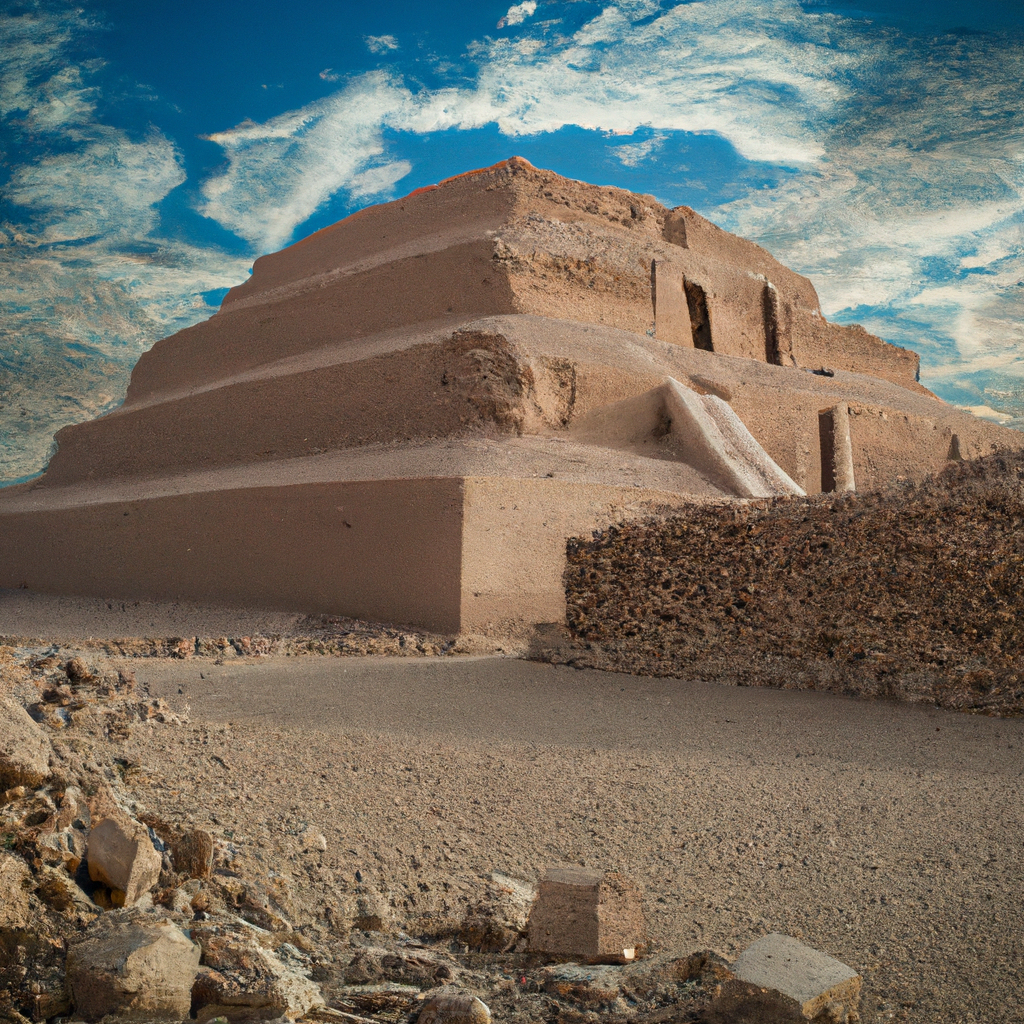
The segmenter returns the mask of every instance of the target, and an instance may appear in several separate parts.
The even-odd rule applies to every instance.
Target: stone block
[[[762,1020],[767,1024],[789,1024],[806,1020],[843,1024],[857,1022],[862,979],[856,972],[841,962],[786,935],[773,933],[759,940],[745,950],[731,967],[736,979],[723,985],[721,997],[716,1003],[716,1020]]]
[[[597,871],[576,867],[550,868],[541,880],[528,923],[528,940],[530,950],[591,961],[630,962],[647,942],[640,888],[618,873]]]
[[[122,1018],[151,1021],[188,1019],[191,1005],[191,991],[199,966],[201,951],[173,922],[132,920],[116,913],[102,916],[89,931],[85,939],[69,949],[67,960],[67,979],[77,1015],[87,1021],[97,1021],[110,1013]]]
[[[163,859],[153,844],[146,827],[125,816],[119,815],[103,819],[90,832],[86,854],[89,875],[92,880],[108,886],[113,892],[112,898],[115,904],[132,905],[158,882]]]
[[[0,792],[20,786],[34,788],[43,784],[50,776],[49,762],[53,752],[49,739],[23,708],[14,701],[0,698]]]
[[[478,998],[465,993],[443,993],[428,999],[424,1004],[417,1018],[417,1024],[490,1024],[491,1018],[489,1007]]]

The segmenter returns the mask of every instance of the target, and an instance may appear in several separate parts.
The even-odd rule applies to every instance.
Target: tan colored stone
[[[32,875],[24,861],[17,857],[0,852],[0,928],[22,929],[28,927],[31,919],[30,910],[30,893],[32,886]]]
[[[115,912],[100,918],[89,930],[84,940],[70,947],[67,960],[67,978],[77,1014],[87,1021],[96,1021],[110,1013],[123,1019],[180,1021],[189,1017],[193,983],[199,967],[201,949],[172,922],[133,920]]]
[[[114,903],[130,906],[153,887],[159,878],[163,859],[153,844],[146,827],[124,816],[119,815],[103,819],[90,832],[86,856],[90,879],[108,886],[112,890]]]
[[[0,791],[21,786],[32,788],[42,785],[50,775],[49,763],[54,751],[47,736],[20,705],[11,699],[0,698]]]
[[[490,1024],[491,1016],[489,1007],[478,998],[469,994],[461,993],[455,994],[445,993],[431,997],[425,1002],[416,1019],[417,1024]]]
[[[640,888],[620,874],[613,872],[602,872],[576,867],[550,868],[540,881],[537,898],[531,911],[528,924],[529,946],[531,950],[595,961],[628,962],[634,959],[647,942]]]
[[[838,1024],[857,1021],[862,979],[856,972],[841,962],[786,935],[772,932],[743,951],[731,967],[736,979],[725,982],[715,1008],[715,1019],[732,1021],[753,1013],[767,1024],[788,1024],[808,1020]]]

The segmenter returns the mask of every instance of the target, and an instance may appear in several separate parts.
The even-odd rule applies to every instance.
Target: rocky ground
[[[592,539],[570,543],[566,580],[568,632],[553,631],[539,642],[536,656],[573,665],[745,685],[808,689],[926,703],[969,712],[1007,716],[1024,714],[1024,456],[1015,452],[951,465],[940,477],[879,492],[753,502],[728,508],[696,506],[685,514],[615,527]]]
[[[492,1011],[498,1019],[576,1023],[742,1020],[746,988],[723,994],[723,982],[736,985],[727,960],[713,951],[672,952],[656,949],[642,929],[639,962],[598,965],[530,950],[526,927],[537,884],[498,871],[467,873],[466,851],[417,843],[389,848],[383,833],[353,833],[342,857],[317,825],[332,806],[330,791],[309,792],[309,779],[268,777],[277,757],[226,727],[193,726],[160,700],[139,693],[133,673],[103,660],[30,655],[0,646],[3,669],[0,711],[0,887],[0,1019],[16,1024],[47,1020],[339,1021],[350,1024],[413,1022],[430,1009],[439,1024],[486,1024]],[[363,777],[398,773],[398,784],[370,786],[369,794],[405,818],[408,786],[422,784],[418,769],[376,756],[358,736],[348,742],[349,769]],[[285,801],[272,824],[247,812],[274,789]],[[152,751],[175,749],[185,757],[184,769],[167,778],[168,761],[154,762]],[[791,1021],[786,1008],[749,1020]],[[340,862],[362,864],[338,878]],[[466,1001],[473,996],[487,1000],[488,1012]],[[825,1012],[819,1019],[827,1024],[848,1020]],[[427,813],[447,817],[447,807],[431,806]],[[477,848],[472,860],[498,859]]]
[[[97,1020],[114,1005],[96,957],[134,941],[137,964],[158,963],[165,996],[181,973],[180,1019],[348,1021],[413,1024],[435,994],[470,993],[488,1004],[496,1020],[601,1024],[782,1019],[726,1007],[731,964],[743,948],[770,931],[784,931],[838,957],[865,976],[862,1021],[1024,1022],[1024,935],[1019,924],[1020,725],[947,714],[947,709],[1016,717],[1024,706],[1020,625],[1024,461],[1006,456],[953,467],[942,479],[886,493],[752,504],[619,527],[569,549],[569,630],[540,634],[535,657],[637,674],[615,677],[524,663],[488,697],[486,669],[464,642],[342,620],[310,619],[251,634],[79,640],[69,647],[25,635],[0,646],[0,741],[15,735],[29,752],[15,771],[0,748],[0,1021]],[[635,964],[598,966],[529,951],[526,927],[537,881],[553,862],[623,870],[644,886],[649,945]],[[777,714],[736,701],[751,690],[695,691],[694,679],[888,698],[930,706],[893,712],[813,694],[777,695]],[[123,888],[90,870],[89,841],[103,820],[115,821],[141,867]],[[381,681],[384,653],[391,665],[432,664],[445,677]],[[299,665],[358,665],[341,691]],[[706,708],[704,731],[684,736],[686,702]],[[825,711],[836,723],[798,731]]]
[[[970,775],[970,792],[961,792],[962,769],[941,776],[924,761],[901,770],[882,759],[869,768],[839,742],[835,762],[804,748],[784,765],[769,762],[751,739],[746,760],[722,752],[729,725],[703,743],[707,755],[659,752],[660,732],[652,749],[598,749],[522,741],[495,742],[474,724],[479,742],[365,732],[307,696],[320,730],[260,720],[211,719],[197,691],[203,677],[229,671],[213,659],[135,660],[180,680],[199,710],[190,722],[182,694],[169,705],[134,683],[132,662],[5,651],[5,690],[32,713],[51,750],[48,776],[7,786],[1,809],[0,989],[9,1021],[97,1019],[73,1010],[65,980],[69,951],[124,930],[173,926],[202,945],[202,963],[188,1000],[198,1018],[412,1022],[431,993],[465,991],[486,1001],[497,1020],[584,1024],[714,1020],[720,986],[739,950],[773,929],[793,934],[849,963],[865,977],[863,1021],[1024,1021],[1020,1000],[1022,937],[1013,912],[1020,880],[1014,846],[1021,824],[1007,774]],[[650,953],[630,966],[593,966],[531,954],[522,939],[537,877],[553,861],[622,868],[645,886]],[[158,878],[134,906],[121,909],[119,892],[91,879],[83,858],[91,828],[109,814],[145,825],[160,852]],[[954,728],[989,723],[950,716],[919,723],[922,738],[942,727],[954,766],[973,742]],[[487,663],[448,658],[434,663],[481,675]],[[1004,755],[996,738],[991,755],[1018,765],[1016,733]],[[755,738],[767,726],[763,716],[735,727]],[[512,662],[542,675],[567,671]],[[279,658],[283,672],[310,660]],[[539,716],[553,713],[531,695]],[[775,1021],[736,1014],[719,1019]]]

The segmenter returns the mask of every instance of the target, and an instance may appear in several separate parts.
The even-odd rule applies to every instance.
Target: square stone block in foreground
[[[862,978],[845,964],[786,935],[773,933],[759,940],[745,950],[731,967],[736,979],[724,985],[720,1009],[725,1011],[727,1002],[735,1010],[750,1009],[752,1003],[761,1003],[775,1011],[764,1018],[773,1021],[809,1019],[822,1021],[851,1022],[859,1020],[857,1013],[861,990]]]
[[[529,948],[535,951],[592,961],[629,962],[646,942],[646,931],[642,907],[642,890],[619,873],[597,871],[576,867],[550,868],[539,883],[538,893],[529,917],[528,930]]]

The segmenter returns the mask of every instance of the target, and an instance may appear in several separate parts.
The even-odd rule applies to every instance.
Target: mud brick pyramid
[[[916,382],[918,358],[859,329],[825,321],[813,286],[755,245],[718,228],[685,206],[669,211],[648,196],[572,181],[514,159],[365,210],[257,262],[250,280],[231,291],[213,318],[157,343],[136,365],[124,406],[99,419],[60,431],[56,453],[42,478],[0,492],[0,586],[69,594],[167,599],[340,614],[461,633],[512,632],[562,618],[565,539],[625,518],[690,503],[874,486],[935,471],[947,461],[1023,444],[1024,438],[947,406]]]

